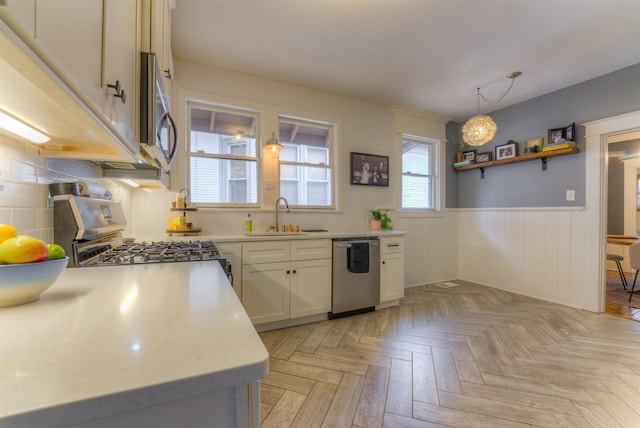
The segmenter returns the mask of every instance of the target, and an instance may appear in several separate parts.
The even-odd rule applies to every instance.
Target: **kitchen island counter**
[[[257,426],[258,380],[268,373],[268,353],[218,263],[214,261],[122,266],[94,267],[67,269],[50,289],[46,290],[39,301],[0,310],[0,425],[4,427],[65,426],[179,426],[189,417],[191,427],[216,417],[216,426]]]

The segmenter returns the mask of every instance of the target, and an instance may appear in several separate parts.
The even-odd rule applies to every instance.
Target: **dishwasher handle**
[[[379,241],[369,240],[360,240],[362,241],[358,241],[338,242],[334,243],[334,247],[339,248],[351,248],[353,243],[354,244],[367,243],[371,246],[375,246],[379,245]]]

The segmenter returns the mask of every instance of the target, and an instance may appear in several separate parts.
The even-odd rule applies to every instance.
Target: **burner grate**
[[[220,254],[213,241],[185,241],[173,242],[157,241],[159,242],[141,243],[124,243],[101,254],[94,264],[101,265],[138,264],[152,263],[161,263],[195,261],[215,260],[220,258]]]

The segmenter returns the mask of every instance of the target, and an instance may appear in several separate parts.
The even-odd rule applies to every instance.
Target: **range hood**
[[[109,161],[97,162],[103,168],[104,178],[121,179],[125,179],[133,181],[143,188],[160,188],[169,189],[170,181],[170,175],[162,169],[139,163],[134,164],[130,163]]]

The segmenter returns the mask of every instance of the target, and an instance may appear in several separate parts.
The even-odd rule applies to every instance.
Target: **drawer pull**
[[[388,249],[389,248],[394,247],[398,247],[401,245],[399,244],[395,243],[397,244],[387,244]]]

